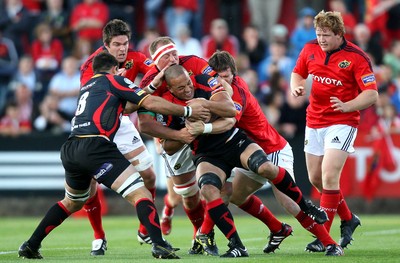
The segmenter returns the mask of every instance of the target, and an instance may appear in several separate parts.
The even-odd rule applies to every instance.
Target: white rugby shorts
[[[294,173],[294,167],[293,169],[294,162],[294,158],[292,150],[292,148],[289,143],[287,143],[284,148],[278,151],[274,152],[271,153],[267,155],[269,161],[270,161],[275,165],[283,168],[290,174],[293,179],[294,180],[295,180]],[[228,180],[228,181],[232,181],[235,175],[236,170],[238,170],[253,180],[258,182],[263,185],[269,181],[265,178],[251,171],[241,168],[234,168],[232,171],[231,176]]]
[[[165,161],[167,177],[176,176],[190,172],[191,172],[197,169],[196,168],[192,159],[193,159],[192,151],[189,145],[185,144],[181,149],[174,154],[173,155],[169,155],[164,152],[163,151],[162,155]]]
[[[120,152],[124,155],[135,150],[144,145],[143,141],[138,131],[132,122],[129,117],[124,115],[123,117],[122,115],[120,126],[116,133],[114,138],[114,142],[117,146]]]
[[[339,125],[334,125],[324,128],[313,129],[306,126],[305,135],[304,152],[318,156],[323,156],[326,149],[338,149],[349,153],[353,153],[355,151],[354,146],[354,142],[356,138],[358,129],[348,125],[337,124]]]

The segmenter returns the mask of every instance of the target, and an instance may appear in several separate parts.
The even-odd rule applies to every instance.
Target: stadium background
[[[16,138],[0,137],[0,216],[27,215],[41,215],[47,210],[48,206],[58,200],[63,194],[63,171],[59,157],[59,148],[66,138],[65,134],[57,135],[45,132],[38,132]],[[389,141],[380,142],[378,146],[390,152],[389,156],[393,162],[394,166],[383,167],[374,163],[373,159],[376,148],[365,140],[365,134],[360,134],[356,142],[356,153],[350,157],[344,169],[342,182],[345,196],[348,197],[349,204],[355,213],[400,213],[400,147],[400,135],[393,135]],[[304,162],[303,143],[304,134],[300,133],[288,140],[294,149],[296,181],[306,195],[316,200],[319,196],[312,190],[308,180]],[[290,32],[295,27],[297,16],[296,18],[295,0],[282,0],[283,9],[278,22],[285,25]],[[157,201],[161,202],[165,189],[165,176],[162,161],[156,154],[153,150],[152,142],[149,138],[145,138],[150,151],[154,152],[155,160],[155,168],[158,176],[157,183]],[[132,212],[130,206],[110,191],[106,191],[109,214],[124,214]],[[213,18],[218,17],[217,1],[206,1],[205,6],[206,10],[204,20],[203,31],[207,32]],[[257,193],[275,213],[284,213],[283,209],[278,206],[269,189],[266,187]],[[137,35],[144,34],[144,20],[139,14],[135,18]],[[243,11],[242,24],[248,24],[250,19],[249,10],[243,0]],[[137,14],[144,13],[142,1],[138,1]],[[163,26],[160,22],[161,32]]]

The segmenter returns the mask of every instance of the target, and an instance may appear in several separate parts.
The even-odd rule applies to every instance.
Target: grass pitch
[[[357,229],[354,235],[353,245],[346,249],[344,257],[327,257],[322,253],[309,253],[304,251],[306,244],[314,240],[311,234],[302,228],[294,218],[287,216],[277,216],[281,220],[289,224],[294,228],[293,236],[286,239],[274,254],[265,254],[261,251],[267,242],[268,230],[265,225],[250,216],[234,215],[238,231],[250,254],[250,258],[228,259],[198,255],[188,255],[187,251],[191,244],[192,228],[187,218],[183,216],[175,216],[173,220],[173,228],[171,234],[165,238],[175,247],[182,248],[177,253],[181,258],[179,262],[226,262],[230,260],[246,262],[319,262],[323,261],[336,262],[349,262],[353,263],[362,262],[400,262],[400,215],[359,215],[363,225]],[[87,218],[70,218],[52,232],[43,242],[41,252],[46,262],[77,262],[81,263],[90,262],[154,262],[149,245],[139,245],[136,239],[136,234],[138,223],[136,216],[107,216],[102,219],[106,231],[109,248],[104,257],[90,257],[91,243],[93,234]],[[24,260],[17,257],[17,248],[30,236],[40,219],[36,217],[22,217],[16,218],[6,217],[0,219],[0,262],[15,262]],[[216,228],[216,239],[221,254],[227,250],[227,241],[220,231]],[[339,239],[339,228],[340,220],[336,217],[331,232],[335,240]]]

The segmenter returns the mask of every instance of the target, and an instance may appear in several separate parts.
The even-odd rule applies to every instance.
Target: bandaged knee
[[[175,192],[185,198],[185,197],[189,197],[193,196],[198,193],[199,189],[198,185],[197,184],[196,179],[194,176],[190,181],[184,184],[175,184],[174,187],[173,186]]]
[[[247,162],[249,169],[250,170],[257,174],[258,174],[259,167],[264,163],[268,161],[268,157],[267,156],[263,150],[256,150],[249,158]]]
[[[89,199],[90,195],[90,187],[87,191],[87,192],[80,194],[74,194],[70,192],[67,190],[65,190],[65,197],[73,201],[81,202],[85,202]]]
[[[139,163],[135,165],[134,164],[135,169],[139,172],[143,171],[147,169],[152,166],[153,162],[153,157],[149,154],[150,153],[146,150],[136,156],[128,160],[132,163],[132,162],[136,161]]]
[[[138,172],[135,172],[127,178],[123,184],[118,188],[116,192],[125,198],[126,196],[144,185],[143,179],[142,178]]]
[[[212,185],[217,188],[221,190],[222,188],[222,184],[221,180],[218,176],[218,175],[214,173],[209,172],[204,174],[199,178],[198,183],[200,189],[205,185]]]

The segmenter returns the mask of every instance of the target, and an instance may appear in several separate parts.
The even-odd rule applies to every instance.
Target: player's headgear
[[[177,51],[175,44],[171,43],[159,47],[154,53],[153,55],[152,53],[152,58],[155,64],[158,64],[158,62],[162,56],[169,52],[173,51]]]

